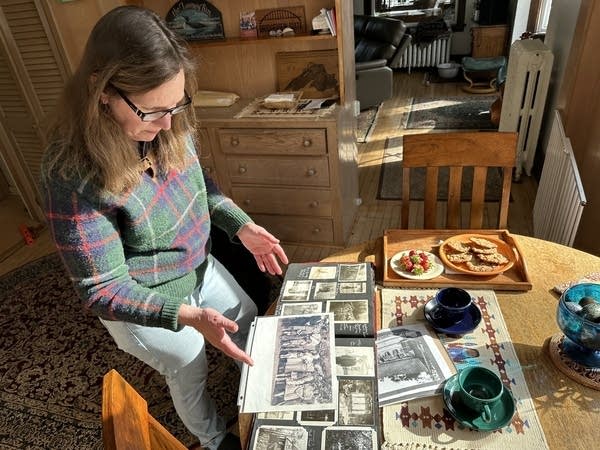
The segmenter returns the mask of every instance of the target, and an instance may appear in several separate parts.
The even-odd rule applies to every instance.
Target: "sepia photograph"
[[[436,394],[441,388],[446,380],[455,373],[455,368],[446,356],[444,357],[445,351],[436,344],[437,340],[425,325],[416,324],[381,330],[377,333],[376,347],[379,406]]]
[[[339,282],[339,293],[344,295],[353,294],[361,294],[366,293],[366,283],[356,282]]]
[[[271,426],[260,426],[256,432],[256,436],[254,442],[253,450],[285,450],[289,449],[300,450],[307,450],[308,446],[308,433],[303,427]]]
[[[295,315],[314,314],[322,312],[322,302],[307,302],[305,303],[290,303],[282,304],[281,309],[280,315],[283,316]]]
[[[361,263],[357,264],[341,264],[340,268],[339,281],[366,281],[367,274],[366,265],[367,264]]]
[[[365,425],[372,426],[376,424],[375,416],[378,412],[378,407],[375,398],[375,383],[374,379],[349,379],[341,378],[337,380],[339,384],[338,425]]]
[[[332,299],[336,298],[337,282],[316,282],[314,294],[313,298],[321,300]]]
[[[309,280],[290,280],[285,282],[281,297],[281,301],[305,301],[309,299],[313,281]]]
[[[315,266],[310,268],[309,279],[336,279],[337,271],[337,266]]]
[[[335,346],[336,374],[338,376],[375,377],[375,362],[374,349],[371,347],[359,347]]]
[[[274,420],[289,421],[294,420],[295,413],[292,411],[275,411],[271,412],[263,412],[256,415],[257,419],[266,420]]]
[[[322,435],[322,441],[321,450],[377,450],[377,435],[375,429],[364,427],[331,427],[325,429]]]
[[[243,365],[238,403],[242,412],[321,410],[334,409],[337,403],[337,380],[335,374],[335,356],[333,315],[329,313],[309,315],[283,316],[258,316],[252,326],[246,351],[254,360],[254,366]]]
[[[334,321],[337,323],[362,323],[369,322],[369,317],[368,300],[335,300],[331,301],[328,301],[326,311],[334,313]]]

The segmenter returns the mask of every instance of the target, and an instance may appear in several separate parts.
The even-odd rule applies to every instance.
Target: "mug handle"
[[[481,418],[482,418],[484,422],[489,423],[492,421],[492,413],[489,405],[487,404],[485,404],[483,408],[483,410],[481,414]]]

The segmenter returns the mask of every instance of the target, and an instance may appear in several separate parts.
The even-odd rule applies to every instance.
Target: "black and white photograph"
[[[305,303],[287,303],[281,305],[281,310],[280,315],[285,316],[293,315],[314,314],[322,312],[322,302],[307,302]]]
[[[332,409],[337,405],[337,379],[335,375],[335,354],[333,316],[329,312],[311,315],[281,316],[258,316],[252,326],[246,350],[255,362],[253,366],[243,365],[238,403],[242,412],[290,411]]]
[[[336,279],[337,271],[337,266],[315,266],[310,268],[309,279]]]
[[[281,301],[307,301],[309,298],[312,286],[312,280],[290,280],[285,282],[284,288],[281,297]]]
[[[343,346],[336,345],[335,349],[336,371],[336,376],[375,377],[375,360],[373,347]]]
[[[339,282],[339,293],[344,295],[355,294],[362,294],[366,293],[366,283],[358,282]]]
[[[375,383],[374,379],[356,379],[338,378],[339,387],[338,425],[360,425],[374,426],[376,422],[375,416],[379,413],[375,395]]]
[[[285,450],[289,449],[300,450],[308,450],[308,431],[301,427],[271,426],[260,426],[256,432],[256,436],[254,442],[253,450]]]
[[[364,427],[331,427],[325,429],[322,436],[322,443],[321,450],[377,450],[377,435],[375,429]]]
[[[380,330],[377,334],[376,344],[377,356],[378,397],[380,406],[421,397],[433,395],[440,391],[446,379],[450,378],[455,372],[455,368],[446,356],[444,358],[444,351],[436,341],[431,331],[424,325],[417,324],[408,326],[401,326],[389,329]]]
[[[337,420],[337,412],[335,408],[330,410],[301,411],[296,413],[296,418],[297,422],[303,425],[312,426],[328,426],[334,424]]]
[[[362,263],[357,264],[341,264],[340,267],[339,281],[366,281],[367,275],[366,264]]]
[[[316,300],[323,300],[332,299],[336,298],[337,292],[337,282],[316,282],[315,287],[313,298]]]
[[[362,323],[369,322],[369,300],[334,300],[327,302],[326,311],[334,313],[334,319],[336,323]]]

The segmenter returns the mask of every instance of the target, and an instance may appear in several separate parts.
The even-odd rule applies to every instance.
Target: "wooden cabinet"
[[[508,35],[508,25],[494,25],[492,26],[478,26],[471,28],[472,40],[472,57],[492,57],[505,55],[506,51]]]
[[[347,145],[340,126],[342,108],[337,108],[329,116],[316,118],[305,117],[290,119],[254,119],[233,117],[251,100],[244,100],[229,108],[197,108],[197,115],[201,128],[200,139],[203,144],[200,151],[201,163],[214,166],[214,176],[221,189],[246,211],[259,224],[265,227],[279,238],[291,243],[343,246],[348,236],[357,206],[356,157],[354,145]]]

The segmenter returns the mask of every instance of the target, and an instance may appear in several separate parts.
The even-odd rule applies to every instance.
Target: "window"
[[[540,0],[540,4],[536,24],[536,32],[541,33],[545,33],[547,29],[552,3],[552,0]]]

